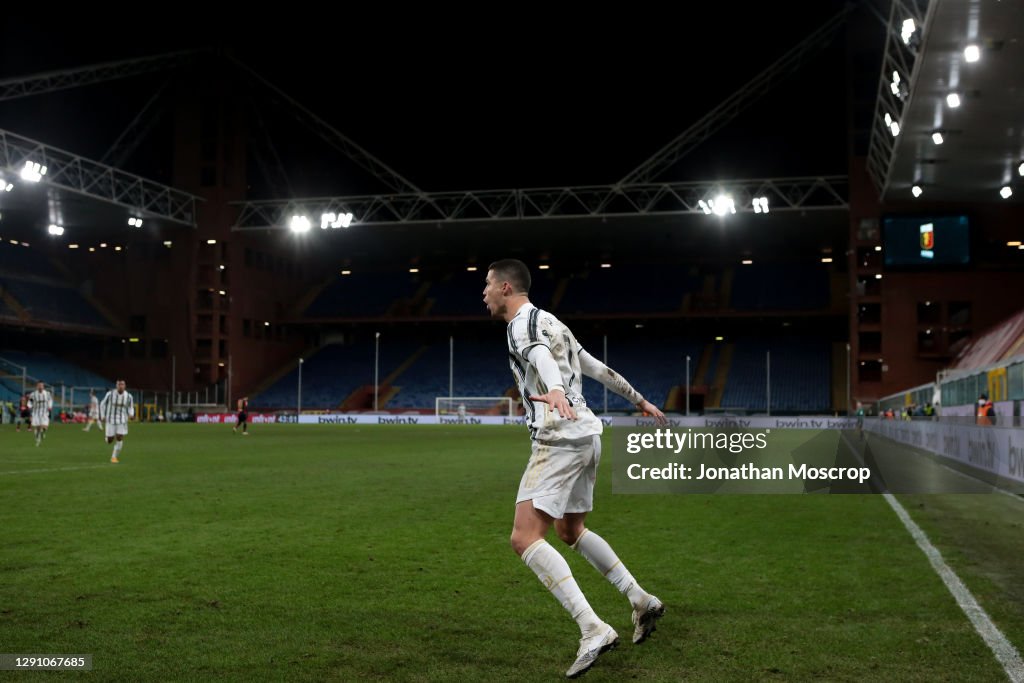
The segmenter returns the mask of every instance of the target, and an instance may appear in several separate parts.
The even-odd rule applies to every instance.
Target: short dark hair
[[[503,259],[490,264],[488,270],[493,271],[497,274],[499,278],[508,281],[516,289],[518,293],[528,294],[532,283],[529,268],[522,261],[515,259]]]

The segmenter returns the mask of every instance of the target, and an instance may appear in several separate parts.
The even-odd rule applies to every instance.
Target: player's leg
[[[107,444],[109,445],[113,444],[112,454],[110,459],[111,463],[119,463],[118,455],[120,448],[120,443],[117,439],[116,428],[108,421],[105,426],[105,439]]]
[[[583,469],[576,444],[541,444],[535,442],[532,456],[520,484],[511,543],[513,548],[574,619],[582,632],[576,659],[565,675],[574,678],[589,669],[600,654],[618,645],[618,636],[613,629],[596,615],[577,584],[565,558],[543,539],[555,518],[562,517],[573,483]]]
[[[581,555],[628,599],[633,608],[634,643],[641,643],[656,629],[655,623],[664,613],[664,606],[659,599],[643,589],[607,542],[600,536],[585,526],[586,516],[593,506],[593,494],[600,457],[600,437],[594,437],[593,447],[587,454],[584,471],[576,481],[569,497],[570,504],[562,518],[555,521],[556,532],[561,540],[569,545]]]
[[[532,499],[517,503],[515,512],[513,529],[510,541],[513,549],[577,622],[583,633],[600,623],[575,581],[566,560],[544,539],[553,519],[545,512],[535,508]]]

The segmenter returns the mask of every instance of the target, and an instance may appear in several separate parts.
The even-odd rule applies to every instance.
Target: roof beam
[[[486,222],[575,218],[593,218],[707,213],[701,205],[725,193],[731,196],[737,213],[754,213],[752,201],[755,197],[766,197],[770,211],[847,210],[848,181],[845,175],[767,179],[547,188],[330,197],[234,202],[240,211],[233,230],[288,229],[292,215],[307,215],[315,226],[323,213],[353,213],[353,225],[376,225],[457,222]]]
[[[202,198],[185,192],[24,137],[0,128],[0,171],[7,180],[15,182],[27,162],[34,162],[46,167],[47,171],[40,183],[128,209],[138,213],[138,217],[155,218],[195,227],[196,223],[196,203]]]
[[[53,92],[68,89],[175,68],[192,61],[203,50],[187,50],[134,59],[103,63],[70,69],[42,73],[5,79],[0,79],[0,102],[31,96],[47,94]]]
[[[923,36],[927,36],[935,14],[934,8],[937,3],[931,3],[927,0],[892,0],[885,45],[868,150],[867,169],[881,197],[886,196],[892,177],[892,166],[902,138],[892,135],[891,124],[886,124],[884,117],[888,114],[893,122],[902,127],[904,111],[908,111],[914,96],[918,73],[922,62]],[[901,27],[905,19],[913,19],[916,27],[915,35],[909,43],[904,42],[901,36]],[[893,71],[898,71],[906,85],[906,91],[897,95],[892,92],[891,78]]]
[[[339,131],[233,55],[229,53],[227,59],[258,84],[269,90],[276,99],[285,104],[295,118],[328,144],[342,152],[355,163],[379,180],[394,192],[424,194],[422,190]]]
[[[620,180],[620,185],[652,182],[751,105],[774,88],[780,82],[801,68],[812,55],[831,42],[833,33],[842,25],[853,4],[846,4],[842,10],[818,28],[776,61],[741,87],[670,142]]]

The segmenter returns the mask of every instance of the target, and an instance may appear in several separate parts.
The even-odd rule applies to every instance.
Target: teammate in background
[[[99,418],[99,403],[94,390],[90,389],[89,396],[89,403],[87,411],[87,424],[82,430],[88,432],[91,428]]]
[[[666,611],[660,599],[642,589],[606,541],[585,526],[586,516],[593,507],[593,494],[601,450],[602,423],[588,408],[582,394],[582,375],[594,378],[644,412],[654,416],[659,424],[667,424],[663,412],[640,395],[626,380],[584,350],[568,328],[554,316],[535,307],[527,298],[532,276],[523,262],[510,259],[490,264],[482,297],[491,316],[507,322],[507,343],[511,369],[522,397],[532,441],[532,454],[518,489],[511,543],[513,549],[574,618],[582,633],[576,659],[565,675],[572,679],[590,669],[600,654],[617,646],[618,634],[595,614],[576,582],[565,559],[544,538],[553,523],[560,539],[588,560],[590,564],[628,598],[633,608],[633,643],[640,644],[655,630],[656,622]]]
[[[105,435],[107,443],[114,445],[111,457],[111,463],[118,463],[120,453],[123,447],[123,440],[128,432],[128,421],[135,415],[133,396],[125,390],[126,384],[124,380],[117,380],[115,390],[108,391],[99,406],[100,419],[105,425]]]
[[[31,422],[31,411],[29,407],[29,399],[30,393],[26,392],[19,400],[18,415],[16,422],[16,432],[20,432],[22,423],[26,426],[27,432],[30,428]]]
[[[40,445],[46,434],[50,420],[50,413],[53,407],[52,395],[46,390],[44,382],[39,381],[36,386],[36,390],[28,396],[28,406],[31,412],[31,425],[35,434],[36,446]]]
[[[233,433],[237,432],[238,427],[241,426],[243,435],[248,435],[247,429],[248,425],[248,397],[242,397],[237,402],[237,407],[238,411],[236,424],[233,428]]]
[[[464,403],[460,403],[457,408],[457,413],[458,423],[462,424],[466,422],[467,412],[466,407]]]

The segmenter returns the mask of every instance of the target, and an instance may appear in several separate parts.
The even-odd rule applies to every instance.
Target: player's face
[[[37,382],[37,391],[41,392],[45,390],[45,386],[43,382],[39,382],[38,384]]]
[[[124,381],[122,380],[118,380],[116,386],[116,390],[117,388],[118,393],[123,393],[125,390],[126,385]]]
[[[503,282],[499,280],[493,271],[489,270],[487,274],[485,287],[483,291],[483,300],[491,316],[497,318],[503,317],[507,309],[507,305],[504,300],[503,291]]]

